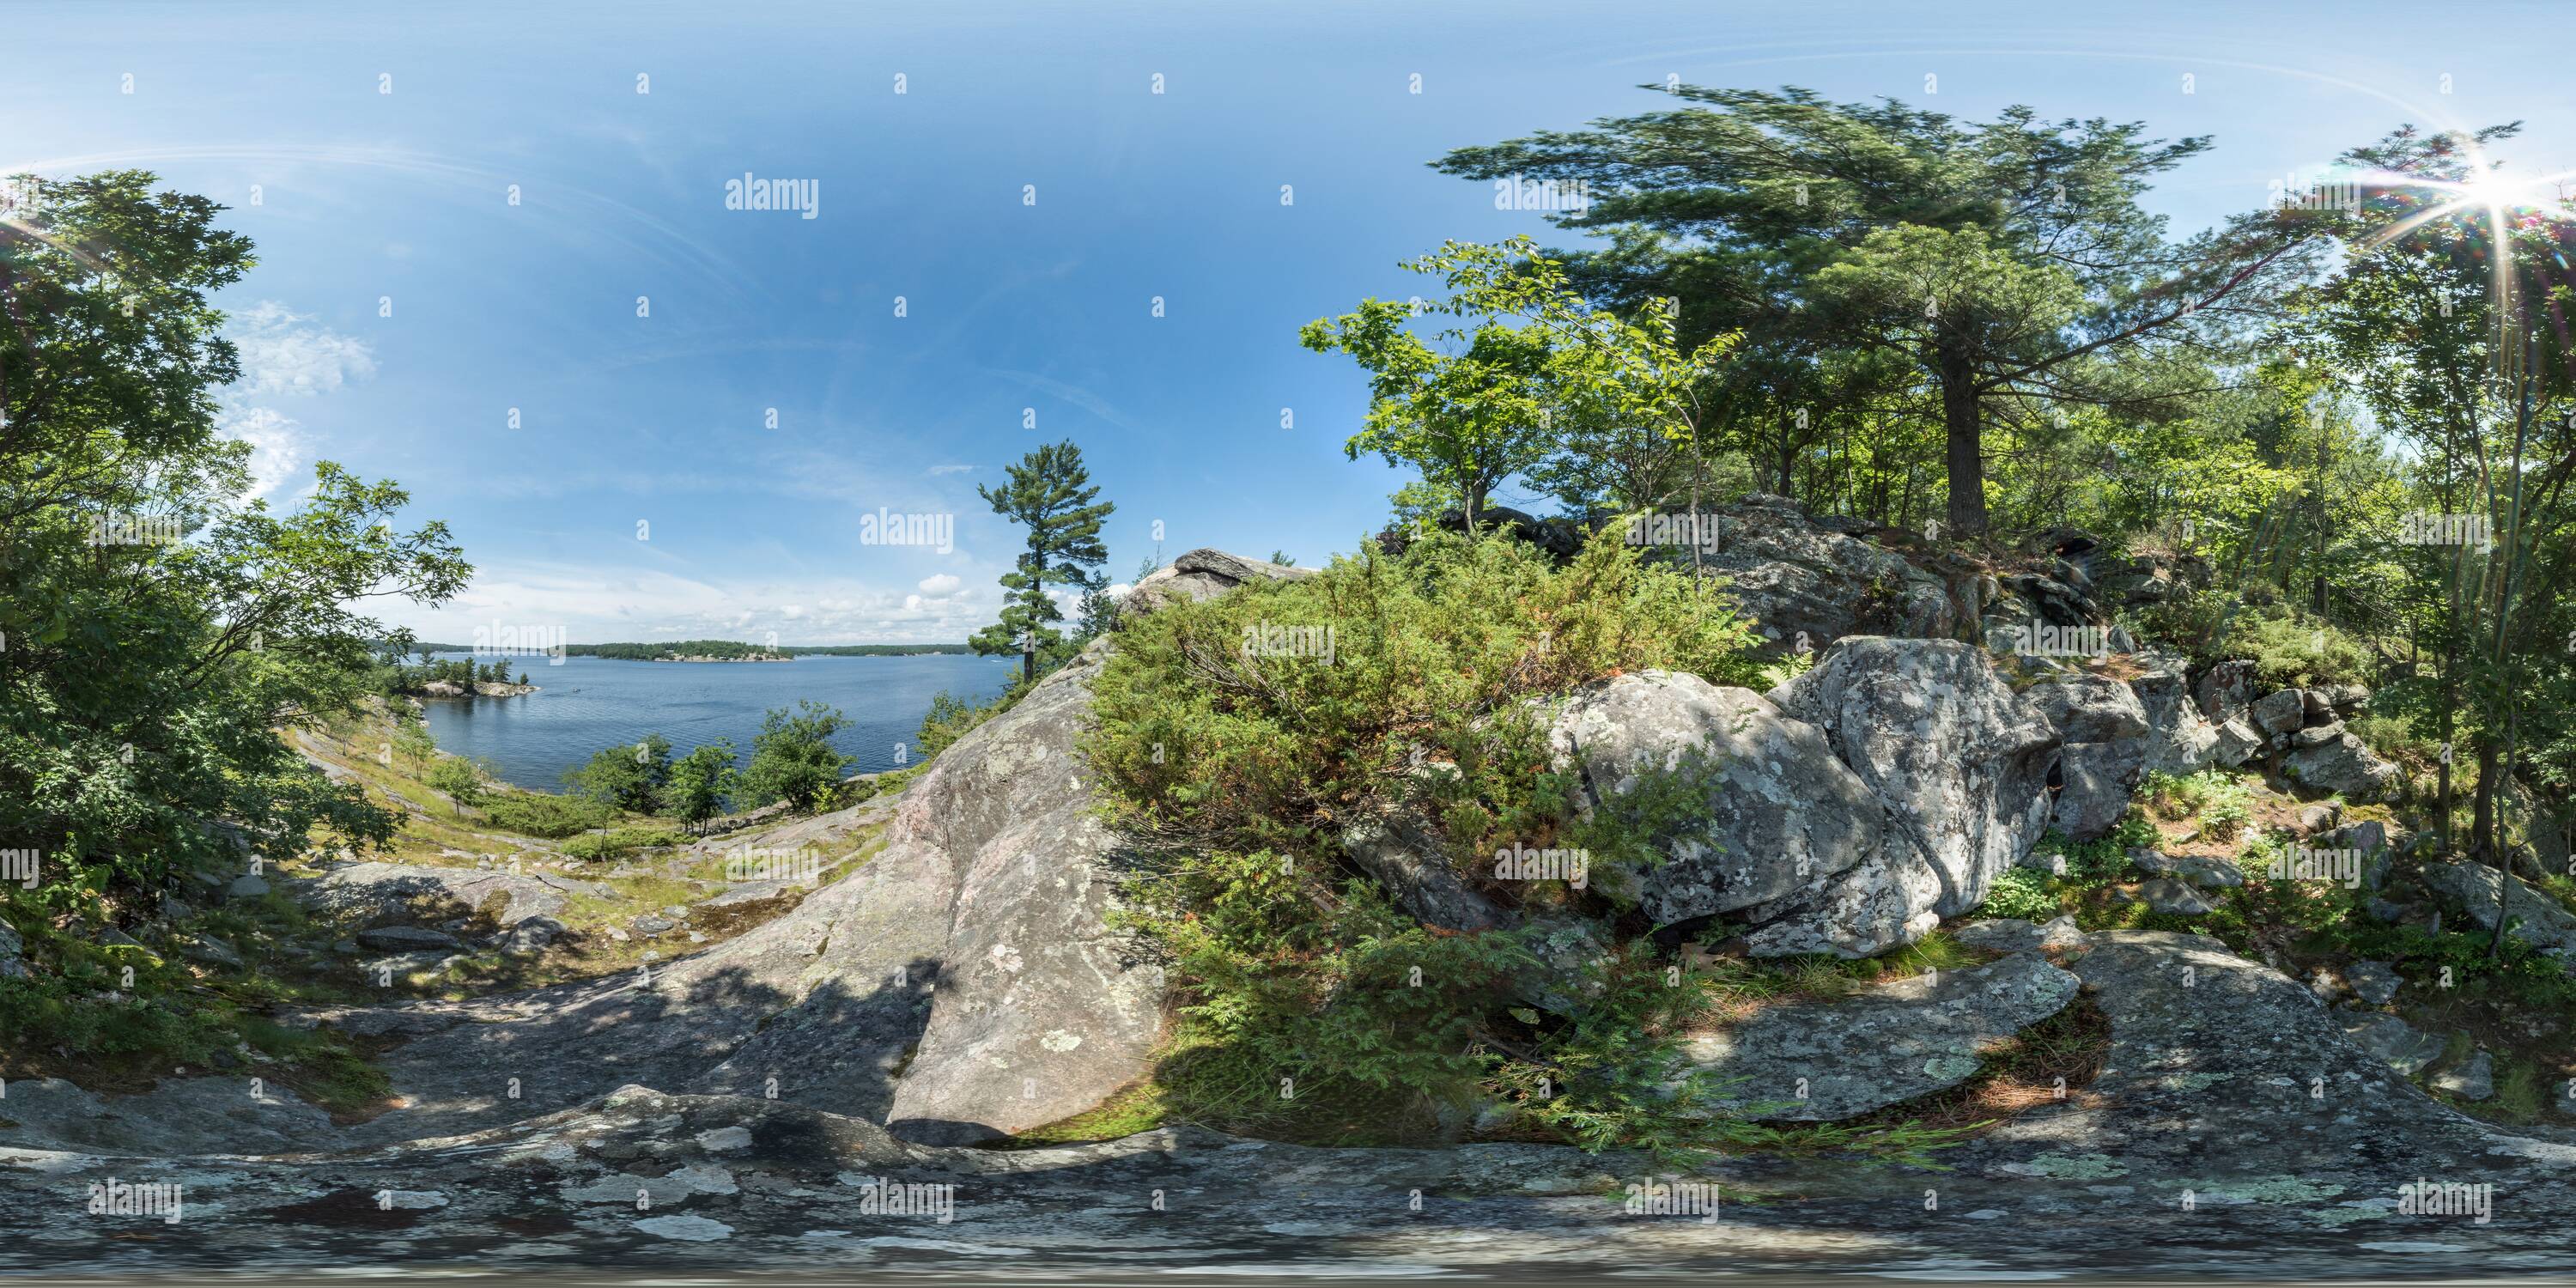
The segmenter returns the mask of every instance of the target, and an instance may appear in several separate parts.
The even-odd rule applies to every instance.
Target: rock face
[[[411,1106],[378,1117],[356,1133],[367,1140],[408,1140],[562,1108],[639,1079],[690,1091],[778,1098],[873,1121],[912,1138],[965,1142],[1023,1130],[1084,1112],[1143,1073],[1161,1022],[1162,972],[1105,923],[1125,850],[1095,817],[1074,742],[1088,718],[1090,686],[1108,656],[1103,642],[1044,680],[1014,707],[961,737],[897,797],[733,835],[711,845],[842,853],[857,846],[866,827],[881,827],[872,857],[779,916],[735,938],[634,975],[467,1003],[473,1022],[443,1028],[385,1054],[383,1065]],[[1264,576],[1271,566],[1192,551],[1143,606],[1218,593],[1231,566]],[[511,1076],[523,1082],[518,1100],[502,1096]]]
[[[1726,1032],[1694,1038],[1683,1045],[1693,1070],[1736,1081],[1720,1090],[1713,1109],[1761,1121],[1835,1121],[1957,1085],[1980,1071],[1979,1049],[2063,1009],[2077,995],[2077,979],[2033,954],[2016,954],[1982,966],[1896,981],[1838,1001],[1773,1006]]]
[[[1710,1157],[1701,1168],[1732,1200],[1715,1228],[1696,1215],[1620,1217],[1623,1186],[1666,1174],[1656,1158],[1499,1141],[1435,1149],[1327,1149],[1236,1139],[1183,1125],[1098,1144],[1003,1151],[909,1145],[872,1122],[783,1098],[674,1094],[625,1085],[529,1116],[491,1116],[409,1149],[353,1148],[325,1115],[272,1086],[277,1103],[251,1102],[239,1077],[206,1078],[107,1106],[84,1094],[40,1109],[32,1080],[11,1082],[0,1226],[43,1236],[0,1241],[0,1268],[19,1275],[295,1279],[362,1264],[531,1276],[599,1265],[636,1279],[782,1273],[845,1278],[857,1260],[953,1279],[1132,1277],[1141,1261],[1276,1278],[1283,1266],[1347,1278],[1509,1277],[1542,1265],[1571,1281],[1642,1275],[1673,1279],[1760,1274],[2001,1279],[2398,1279],[2426,1273],[2526,1278],[2576,1260],[2576,1146],[2502,1132],[2444,1107],[2353,1044],[2299,984],[2196,936],[2104,931],[2072,969],[2111,1027],[2102,1070],[2084,1095],[2026,1110],[1940,1156],[1941,1173],[1754,1152]],[[61,1219],[89,1182],[183,1179],[186,1218],[175,1229],[156,1216]],[[2492,1220],[2399,1214],[2400,1188],[2426,1176],[2493,1184]],[[191,1132],[158,1102],[203,1094],[197,1137],[226,1132],[245,1147],[175,1162]],[[883,1204],[886,1186],[952,1185],[953,1210]]]
[[[1559,713],[1549,733],[1552,768],[1580,774],[1579,812],[1633,810],[1638,799],[1685,792],[1697,808],[1679,811],[1653,835],[1668,861],[1637,875],[1645,914],[1664,924],[1778,901],[1878,854],[1887,841],[1886,809],[1833,753],[1819,729],[1784,717],[1768,700],[1747,690],[1720,687],[1686,674],[1650,671],[1598,683],[1575,695]]]
[[[1942,917],[1958,916],[1984,901],[1989,881],[2027,855],[2046,827],[2051,807],[2044,782],[2056,739],[2048,725],[2023,710],[1983,649],[1954,641],[1863,638],[1840,641],[1808,672],[1775,689],[1771,698],[1783,713],[1819,727],[1833,751],[1887,808],[1898,832],[1912,840],[1937,892],[1928,910]],[[1891,868],[1915,859],[1890,846]]]
[[[2185,660],[2166,653],[2145,652],[2131,658],[2143,671],[2129,683],[2148,725],[2146,753],[2140,768],[2182,776],[2201,771],[2222,757],[2221,731],[2204,717],[2189,693]]]
[[[2052,728],[2062,745],[2055,773],[2059,784],[2051,824],[2072,839],[2085,842],[2109,834],[2125,813],[2140,771],[2166,741],[2151,725],[2147,709],[2132,685],[2098,675],[2076,672],[2044,677],[2021,694],[2020,702],[2027,712]]]
[[[1198,548],[1176,556],[1171,563],[1140,579],[1122,602],[1122,611],[1146,613],[1168,602],[1206,600],[1252,580],[1293,580],[1312,575],[1313,571],[1248,559],[1210,548]]]
[[[2425,863],[2421,873],[2422,882],[2456,910],[2469,916],[2481,930],[2494,931],[2505,881],[2511,880],[2510,905],[2503,910],[2514,926],[2508,933],[2558,960],[2569,973],[2576,974],[2576,919],[2550,894],[2484,865],[2462,861]]]
[[[2344,731],[2331,741],[2294,750],[2282,758],[2282,768],[2302,786],[2313,790],[2338,793],[2355,802],[2375,801],[2389,794],[2403,781],[2401,769],[2375,755],[2357,736]]]
[[[1850,635],[1945,637],[1954,633],[1960,620],[1946,584],[1892,551],[1815,523],[1797,503],[1774,495],[1752,494],[1726,509],[1710,512],[1700,562],[1729,578],[1728,592],[1754,622],[1761,637],[1780,650],[1795,648],[1801,635],[1817,651]],[[1675,556],[1687,564],[1691,553],[1685,547]]]
[[[611,889],[598,883],[547,873],[526,873],[371,862],[362,862],[336,867],[299,891],[309,906],[326,916],[345,919],[362,928],[441,922],[474,914],[498,898],[494,918],[505,927],[536,916],[558,916],[566,910],[568,894],[608,895]]]

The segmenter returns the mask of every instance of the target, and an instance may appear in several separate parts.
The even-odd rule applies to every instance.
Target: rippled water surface
[[[896,768],[899,747],[908,752],[934,695],[942,690],[980,702],[1003,691],[1019,663],[1016,658],[951,655],[808,657],[785,663],[659,663],[572,657],[550,666],[541,657],[514,661],[542,691],[523,697],[427,702],[428,724],[442,750],[492,761],[503,779],[525,787],[554,790],[564,770],[579,766],[598,750],[659,733],[673,742],[675,756],[715,738],[730,738],[745,763],[765,712],[810,698],[837,708],[855,723],[834,740],[859,772]]]

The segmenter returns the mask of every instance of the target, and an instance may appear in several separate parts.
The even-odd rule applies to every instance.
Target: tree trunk
[[[1948,486],[1947,519],[1950,530],[1962,536],[1985,532],[1988,518],[1983,489],[1980,401],[1974,383],[1975,371],[1964,351],[1946,346],[1940,353],[1939,376],[1947,438],[1946,463]]]
[[[2473,803],[2471,854],[2490,855],[2495,853],[2498,836],[2497,821],[2496,778],[2500,752],[2492,737],[2481,735],[2478,753],[2479,778]]]
[[[1793,431],[1784,425],[1780,432],[1778,459],[1779,481],[1778,493],[1784,498],[1795,499],[1794,486],[1794,468],[1796,455]]]

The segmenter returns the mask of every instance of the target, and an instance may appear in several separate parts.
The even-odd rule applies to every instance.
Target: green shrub
[[[656,806],[671,774],[670,741],[661,735],[652,734],[632,745],[624,744],[599,750],[583,767],[565,772],[561,779],[570,792],[622,811],[649,812]]]
[[[979,725],[1001,714],[1014,704],[1022,691],[1016,685],[1011,691],[980,707],[972,705],[943,690],[936,694],[917,734],[915,751],[919,759],[927,761]]]
[[[1181,998],[1181,1024],[1156,1076],[1174,1115],[1251,1132],[1321,1142],[1420,1140],[1442,1103],[1495,1094],[1519,1104],[1528,1129],[1589,1146],[1721,1141],[1736,1127],[1683,1116],[1697,1089],[1665,1095],[1674,1027],[1707,1000],[1703,986],[1678,987],[1634,945],[1588,972],[1578,1014],[1560,1017],[1517,1004],[1537,949],[1518,932],[1454,934],[1426,929],[1391,907],[1373,883],[1342,873],[1337,820],[1397,802],[1425,811],[1461,868],[1506,843],[1550,844],[1568,826],[1567,781],[1547,772],[1544,697],[1619,671],[1664,667],[1737,683],[1756,679],[1743,624],[1684,572],[1648,566],[1612,532],[1560,569],[1520,542],[1432,535],[1396,557],[1369,550],[1296,582],[1254,583],[1211,601],[1171,605],[1125,625],[1099,679],[1083,754],[1105,782],[1111,822],[1156,844],[1120,918],[1160,949]],[[1625,847],[1628,838],[1595,836],[1584,843]]]
[[[740,803],[751,807],[784,800],[792,811],[806,812],[826,801],[837,788],[850,759],[831,746],[830,739],[851,724],[841,711],[807,699],[795,710],[783,708],[767,711],[760,733],[755,735],[751,760],[740,777]]]
[[[2134,612],[2134,630],[2142,637],[2186,653],[2197,667],[2232,658],[2251,658],[2262,691],[2366,680],[2370,665],[2370,653],[2361,642],[2330,624],[2278,602],[2276,596],[2255,591],[2240,599],[2220,592],[2176,594],[2159,603],[2140,606]]]
[[[2043,921],[2054,918],[2060,910],[2060,898],[2052,891],[2049,879],[2042,872],[2016,866],[1999,874],[1990,881],[1986,899],[1978,911],[1983,917]]]
[[[617,828],[606,832],[586,833],[568,841],[559,848],[567,856],[584,860],[593,860],[616,856],[642,849],[686,845],[690,840],[685,834],[660,826],[647,825]]]
[[[618,813],[609,805],[589,799],[529,792],[510,792],[491,795],[480,806],[487,820],[497,828],[521,835],[551,839],[568,837],[612,822]]]
[[[1757,679],[1744,625],[1682,571],[1649,565],[1617,540],[1616,527],[1564,569],[1552,569],[1543,555],[1515,540],[1430,536],[1396,558],[1369,551],[1295,582],[1255,583],[1210,601],[1170,606],[1128,626],[1095,687],[1097,723],[1082,751],[1115,792],[1114,815],[1144,835],[1250,850],[1269,847],[1326,857],[1322,825],[1368,800],[1410,796],[1446,824],[1454,858],[1491,852],[1495,838],[1531,839],[1555,823],[1567,785],[1544,773],[1545,712],[1533,700],[1618,671],[1662,667],[1736,684]],[[1246,640],[1277,639],[1285,631],[1307,645],[1329,644],[1332,656],[1247,656]]]

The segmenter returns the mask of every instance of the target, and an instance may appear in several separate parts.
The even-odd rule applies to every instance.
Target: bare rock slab
[[[1896,981],[1838,1001],[1775,1006],[1721,1034],[1702,1036],[1685,1044],[1692,1069],[1738,1080],[1720,1090],[1720,1108],[1760,1121],[1836,1121],[1958,1085],[1980,1072],[1979,1049],[2061,1011],[2078,993],[2078,978],[2035,955],[2018,954],[1981,966]]]

